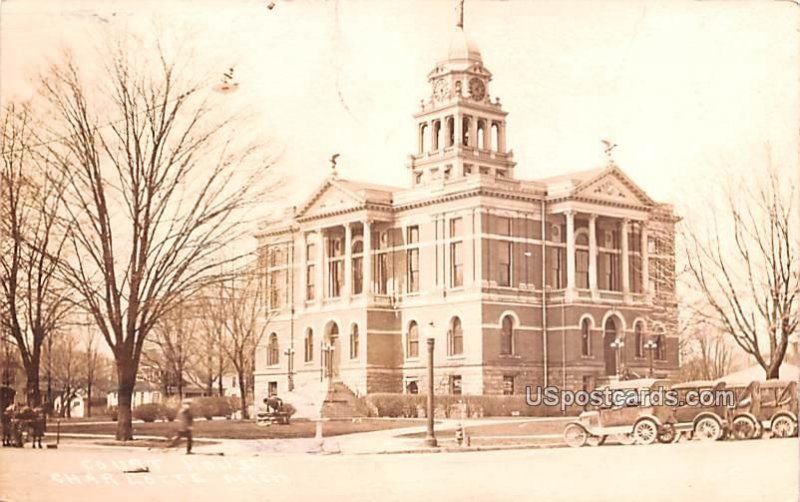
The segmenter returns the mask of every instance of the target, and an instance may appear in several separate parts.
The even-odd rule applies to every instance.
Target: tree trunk
[[[244,378],[242,374],[238,374],[239,379],[240,397],[240,407],[241,411],[242,419],[249,419],[249,416],[247,406],[247,400],[246,395],[247,385]]]
[[[26,395],[27,405],[33,408],[41,405],[41,397],[39,385],[40,384],[39,375],[39,368],[38,361],[35,364],[31,363],[25,368],[26,374]]]
[[[87,417],[91,417],[92,397],[92,384],[88,382],[87,387],[87,407],[85,416]]]
[[[135,383],[135,372],[128,369],[124,363],[117,363],[118,381],[118,419],[116,435],[117,440],[125,441],[133,439],[132,430],[132,396]]]
[[[767,367],[766,372],[766,376],[768,380],[779,379],[780,361],[775,362],[777,363],[773,363]]]

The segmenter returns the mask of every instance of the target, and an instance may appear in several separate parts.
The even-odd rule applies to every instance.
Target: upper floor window
[[[352,295],[360,295],[363,291],[363,239],[358,239],[353,242],[352,247]]]
[[[315,263],[316,259],[316,246],[313,242],[306,245],[306,282],[305,286],[306,290],[306,300],[313,300],[315,297],[316,271],[316,267]]]
[[[279,365],[279,356],[280,354],[277,334],[273,333],[269,337],[268,341],[267,360],[267,365],[270,366]]]
[[[328,240],[328,296],[332,298],[340,297],[343,285],[344,273],[343,239],[339,237],[333,237]]]
[[[514,327],[514,323],[513,319],[509,314],[502,318],[501,328],[500,349],[500,353],[504,355],[510,355],[514,353],[515,346]]]
[[[511,287],[512,261],[512,242],[506,241],[496,241],[497,257],[497,267],[498,271],[497,280],[497,285],[503,287]]]
[[[463,354],[463,334],[461,321],[459,317],[454,317],[450,323],[450,328],[448,332],[448,355],[459,355]]]
[[[419,356],[419,331],[417,323],[415,321],[411,321],[408,328],[407,343],[407,358],[415,358]]]
[[[584,318],[581,322],[581,352],[582,356],[591,356],[591,322],[588,318]]]
[[[550,253],[551,271],[549,281],[555,289],[561,289],[566,287],[566,250],[561,247],[553,247],[549,249]]]
[[[454,288],[463,286],[463,262],[462,247],[463,243],[461,239],[463,236],[463,219],[459,217],[450,220],[450,270],[451,274],[450,281],[450,286]]]
[[[407,292],[411,293],[419,291],[419,248],[417,247],[419,243],[419,226],[411,226],[407,228],[407,243],[409,247],[406,252],[407,270]]]

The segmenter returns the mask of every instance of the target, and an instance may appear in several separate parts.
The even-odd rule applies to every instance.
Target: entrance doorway
[[[324,375],[334,380],[338,380],[339,376],[340,353],[341,355],[339,330],[338,325],[334,322],[330,322],[327,327],[324,339],[324,343],[322,353],[322,359]]]
[[[617,375],[617,355],[616,351],[612,346],[613,342],[617,339],[618,333],[617,322],[613,316],[607,319],[604,326],[604,338],[603,336],[605,366],[606,370],[606,375],[610,376]]]

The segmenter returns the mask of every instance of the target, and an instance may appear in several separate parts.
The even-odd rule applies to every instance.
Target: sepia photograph
[[[282,501],[661,501],[790,502],[800,499],[800,0],[0,0],[0,502],[273,500]]]

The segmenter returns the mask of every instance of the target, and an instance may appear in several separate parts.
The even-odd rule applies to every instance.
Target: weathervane
[[[600,141],[605,145],[604,152],[608,160],[608,166],[612,166],[616,165],[613,156],[612,152],[618,145],[609,140],[604,139]]]
[[[336,153],[331,156],[330,160],[331,164],[332,174],[335,178],[337,175],[337,158],[341,155],[338,153]]]
[[[456,26],[463,29],[464,21],[464,0],[456,0],[456,7],[457,21]]]

